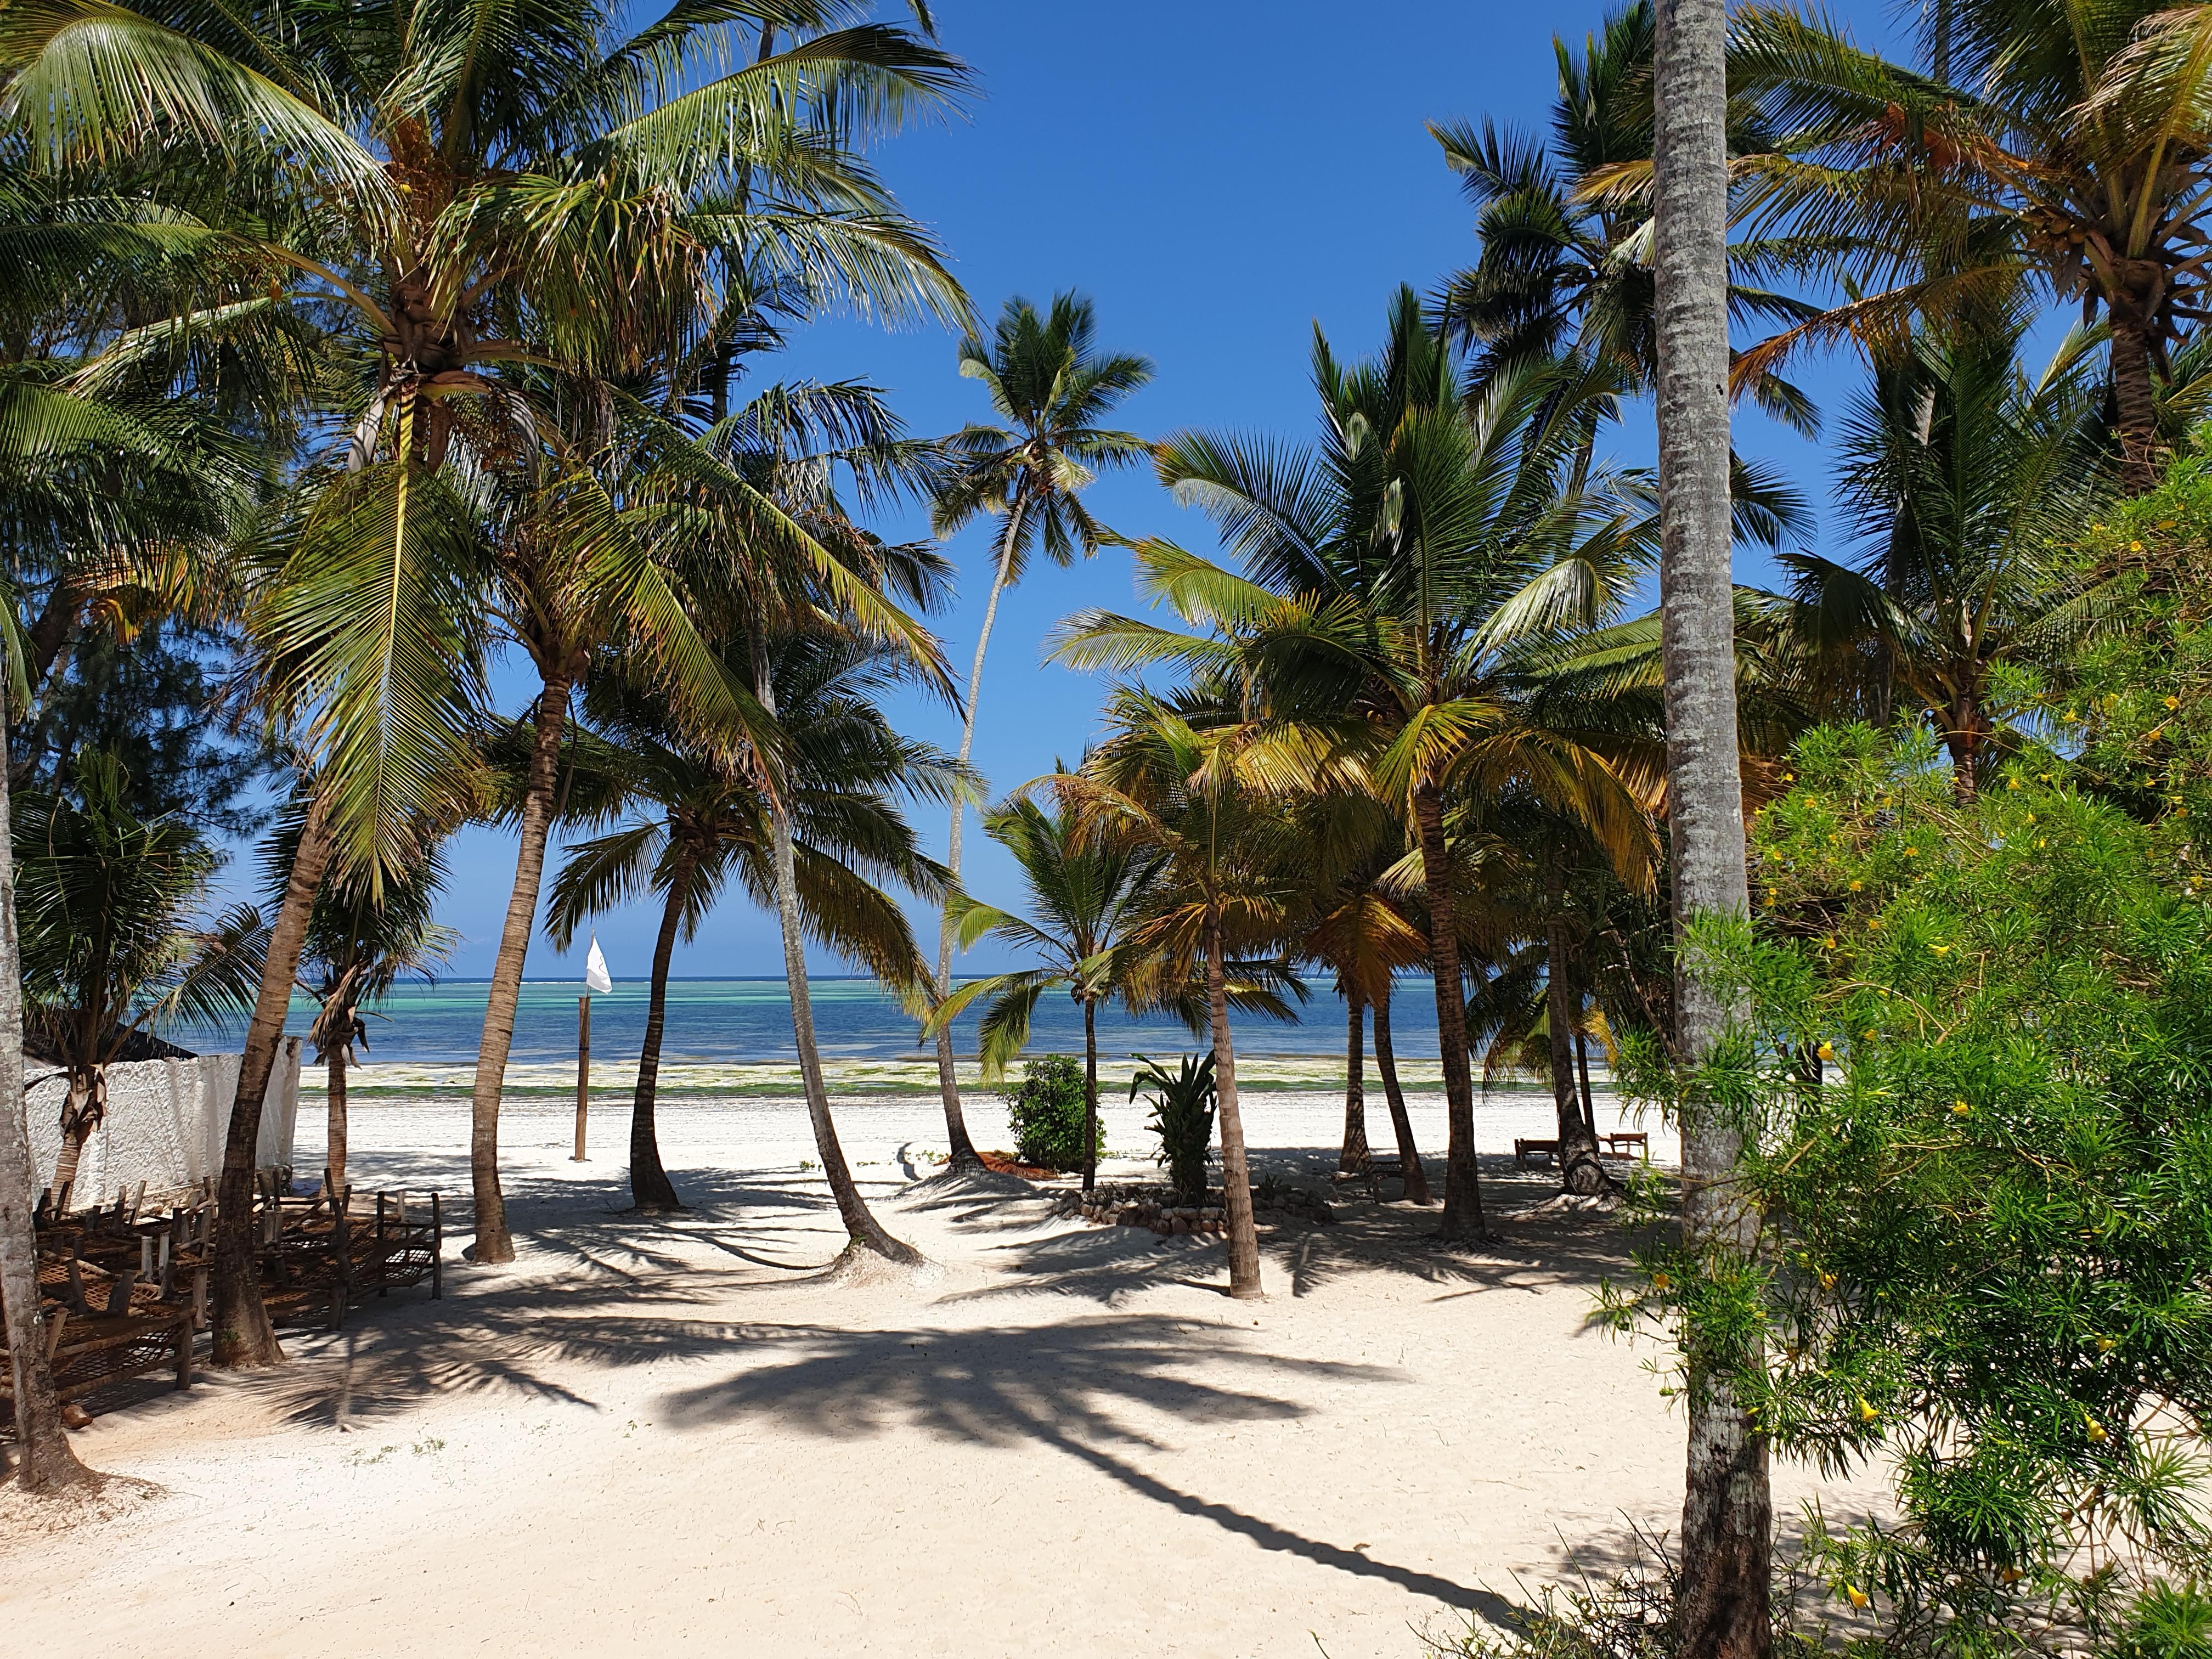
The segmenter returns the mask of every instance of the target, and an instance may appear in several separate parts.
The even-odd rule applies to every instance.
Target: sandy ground
[[[171,1656],[513,1654],[969,1655],[1419,1656],[1417,1632],[1498,1615],[1537,1582],[1613,1559],[1631,1521],[1667,1529],[1677,1510],[1683,1434],[1635,1349],[1585,1328],[1595,1285],[1625,1267],[1628,1239],[1602,1217],[1513,1214],[1551,1190],[1496,1154],[1547,1121],[1541,1096],[1504,1097],[1486,1110],[1480,1138],[1500,1245],[1463,1254],[1430,1243],[1434,1213],[1346,1198],[1334,1227],[1263,1231],[1267,1302],[1230,1303],[1221,1244],[1055,1220],[1007,1177],[959,1188],[923,1179],[943,1130],[933,1098],[914,1092],[855,1097],[848,1075],[838,1103],[846,1144],[884,1217],[938,1264],[921,1279],[826,1279],[839,1239],[794,1102],[675,1097],[663,1110],[663,1147],[691,1209],[670,1222],[623,1215],[625,1100],[601,1097],[591,1162],[568,1162],[571,1109],[548,1089],[509,1101],[503,1154],[521,1261],[502,1271],[449,1266],[442,1303],[415,1291],[368,1305],[337,1335],[291,1334],[288,1369],[121,1401],[76,1437],[88,1462],[160,1489],[65,1527],[12,1493],[0,1497],[0,1650],[58,1656],[156,1649]],[[368,1091],[352,1119],[356,1182],[465,1194],[466,1100]],[[1326,1171],[1341,1120],[1340,1100],[1285,1086],[1249,1102],[1260,1170],[1289,1176]],[[1109,1091],[1109,1144],[1141,1148],[1140,1114]],[[1004,1145],[1004,1117],[985,1096],[970,1100],[979,1141]],[[1442,1149],[1441,1105],[1424,1095],[1414,1113],[1424,1147]],[[319,1158],[319,1100],[302,1103],[301,1165]],[[1778,1499],[1794,1511],[1809,1478],[1783,1470]],[[1370,1133],[1388,1141],[1379,1096]]]

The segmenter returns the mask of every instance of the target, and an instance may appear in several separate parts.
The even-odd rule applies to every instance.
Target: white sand
[[[21,1654],[348,1655],[723,1653],[765,1656],[1114,1654],[1418,1656],[1413,1626],[1448,1627],[1563,1571],[1568,1547],[1599,1565],[1624,1543],[1625,1517],[1668,1529],[1677,1511],[1683,1435],[1635,1349],[1584,1328],[1596,1281],[1625,1267],[1626,1238],[1602,1218],[1501,1219],[1502,1246],[1463,1255],[1427,1243],[1434,1213],[1346,1200],[1335,1227],[1267,1232],[1265,1304],[1230,1303],[1220,1243],[1045,1220],[1041,1200],[909,1182],[944,1132],[931,1097],[837,1097],[844,1139],[885,1220],[940,1264],[924,1281],[826,1282],[817,1272],[840,1243],[794,1101],[687,1103],[681,1080],[662,1115],[662,1146],[692,1211],[666,1224],[623,1216],[626,1100],[600,1097],[590,1163],[568,1162],[572,1109],[548,1087],[512,1099],[503,1130],[507,1191],[523,1260],[501,1271],[450,1266],[442,1304],[415,1291],[363,1308],[339,1335],[290,1334],[289,1369],[121,1404],[76,1437],[88,1462],[158,1485],[161,1495],[61,1530],[11,1492],[0,1498],[0,1644]],[[465,1193],[466,1099],[381,1098],[371,1089],[353,1114],[355,1182]],[[1327,1093],[1276,1093],[1246,1102],[1261,1171],[1326,1170],[1342,1109]],[[1524,1094],[1485,1113],[1485,1151],[1545,1128],[1549,1102]],[[1500,1215],[1545,1196],[1551,1183],[1486,1157],[1490,1203]],[[1138,1149],[1146,1141],[1117,1088],[1109,1092],[1109,1144]],[[1442,1152],[1441,1103],[1424,1095],[1414,1115],[1424,1149]],[[302,1103],[301,1166],[319,1159],[319,1098]],[[979,1141],[1004,1145],[1003,1116],[971,1096]],[[1784,1470],[1779,1500],[1790,1511],[1812,1486]],[[1372,1091],[1370,1135],[1388,1146],[1388,1116]]]

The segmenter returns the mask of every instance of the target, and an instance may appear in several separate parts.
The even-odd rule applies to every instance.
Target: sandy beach
[[[500,1271],[459,1264],[466,1239],[466,1094],[403,1067],[361,1077],[351,1122],[356,1187],[441,1188],[450,1201],[445,1300],[413,1291],[362,1308],[340,1334],[289,1334],[289,1367],[115,1402],[76,1439],[88,1462],[152,1489],[112,1488],[98,1516],[60,1530],[12,1493],[0,1498],[0,1622],[11,1651],[64,1656],[146,1645],[195,1655],[706,1652],[769,1656],[1114,1654],[1418,1656],[1422,1627],[1449,1632],[1583,1564],[1601,1571],[1633,1523],[1670,1529],[1680,1504],[1682,1427],[1642,1366],[1653,1355],[1586,1328],[1594,1286],[1625,1268],[1630,1239],[1607,1217],[1528,1210],[1553,1190],[1549,1176],[1513,1171],[1511,1137],[1545,1131],[1549,1097],[1525,1090],[1489,1098],[1479,1136],[1499,1245],[1475,1254],[1435,1246],[1432,1213],[1340,1194],[1333,1226],[1263,1229],[1267,1302],[1230,1303],[1220,1243],[1063,1220],[1014,1178],[932,1180],[943,1123],[919,1067],[842,1066],[832,1081],[844,1143],[880,1213],[935,1264],[919,1276],[824,1277],[841,1241],[796,1100],[770,1078],[676,1076],[660,1115],[663,1151],[690,1209],[667,1221],[624,1215],[627,1099],[617,1078],[596,1098],[590,1161],[568,1161],[574,1110],[556,1068],[519,1076],[502,1123],[507,1188],[522,1259]],[[1259,1174],[1325,1184],[1343,1114],[1312,1061],[1254,1062],[1247,1114]],[[1107,1088],[1106,1139],[1117,1154],[1144,1154],[1141,1110]],[[1443,1150],[1442,1102],[1419,1076],[1413,1115],[1425,1151]],[[299,1164],[319,1155],[321,1097],[301,1101]],[[1006,1142],[995,1099],[969,1094],[978,1142]],[[1811,1477],[1781,1469],[1777,1507],[1794,1513]],[[1370,1135],[1386,1144],[1389,1119],[1370,1079]],[[1108,1177],[1145,1177],[1152,1165],[1121,1156]]]

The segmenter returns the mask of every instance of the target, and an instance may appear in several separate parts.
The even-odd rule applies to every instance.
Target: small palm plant
[[[1216,1095],[1213,1054],[1182,1055],[1178,1071],[1171,1073],[1158,1061],[1147,1057],[1132,1079],[1128,1097],[1133,1102],[1141,1090],[1151,1087],[1152,1111],[1146,1125],[1158,1136],[1162,1146],[1157,1161],[1168,1170],[1170,1182],[1179,1200],[1188,1204],[1202,1199],[1207,1187],[1206,1167],[1212,1138]]]

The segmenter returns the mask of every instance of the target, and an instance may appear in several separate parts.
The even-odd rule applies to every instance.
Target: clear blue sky
[[[1105,344],[1152,357],[1157,380],[1126,406],[1125,425],[1150,437],[1191,424],[1309,433],[1308,343],[1316,321],[1346,354],[1373,349],[1388,295],[1401,281],[1425,289],[1474,256],[1471,216],[1424,124],[1457,116],[1540,125],[1554,88],[1553,33],[1579,39],[1600,21],[1602,7],[1401,1],[1346,11],[1304,0],[1080,7],[1019,0],[944,0],[935,8],[944,43],[976,69],[981,92],[966,118],[893,140],[879,161],[910,210],[940,235],[981,312],[994,313],[1005,296],[1079,287],[1096,298]],[[1112,551],[1069,571],[1040,560],[1002,606],[985,679],[975,762],[999,791],[1079,755],[1094,724],[1098,682],[1041,662],[1040,641],[1056,619],[1081,605],[1134,605],[1127,555]],[[913,432],[933,434],[988,415],[979,387],[957,377],[951,337],[830,321],[809,330],[766,375],[864,376],[889,389]],[[473,830],[457,842],[442,916],[465,935],[458,975],[489,975],[512,877],[512,839]],[[774,921],[732,899],[677,957],[678,975],[762,975],[781,970]],[[1146,474],[1102,482],[1093,506],[1115,528],[1212,545],[1201,520],[1176,507]],[[965,672],[988,585],[987,530],[974,529],[950,548],[963,573],[957,604],[934,623]],[[1781,462],[1826,507],[1819,448],[1746,415],[1738,445]],[[605,919],[599,934],[618,979],[646,973],[658,909],[641,906]],[[967,885],[988,902],[1018,899],[1007,862],[986,842],[967,860]],[[904,727],[952,748],[958,722],[945,706],[914,701],[896,711]],[[1856,380],[1856,365],[1839,361],[1800,377],[1830,409]],[[580,976],[581,949],[559,957],[541,936],[532,945],[530,978]],[[1895,40],[1888,11],[1861,1],[1838,9],[1869,41]],[[1635,410],[1619,441],[1623,460],[1650,459],[1650,413]],[[924,819],[934,850],[943,852],[944,815],[930,808]],[[970,972],[1011,965],[985,950],[963,963]],[[519,708],[528,684],[512,674],[502,678]]]

